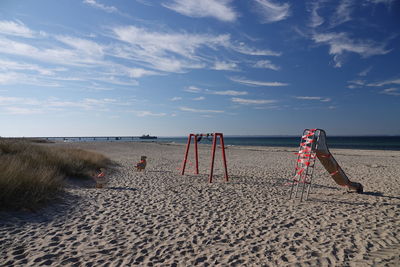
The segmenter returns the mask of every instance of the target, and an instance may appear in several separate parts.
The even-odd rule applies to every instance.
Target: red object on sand
[[[215,133],[211,134],[189,134],[187,143],[186,148],[185,156],[182,165],[182,170],[181,174],[184,175],[188,155],[190,147],[192,137],[194,138],[195,152],[195,174],[199,174],[198,161],[198,137],[211,136],[209,135],[213,136],[212,150],[211,159],[210,173],[209,178],[209,183],[212,183],[213,173],[214,164],[217,139],[219,136],[222,153],[222,157],[224,166],[225,174],[225,181],[228,181],[228,174],[227,167],[225,150],[223,134],[221,133]]]

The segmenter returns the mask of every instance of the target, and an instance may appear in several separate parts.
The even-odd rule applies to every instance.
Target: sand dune
[[[200,175],[193,175],[189,164],[186,176],[180,176],[179,170],[185,146],[150,143],[70,143],[55,145],[79,147],[103,153],[119,164],[115,171],[108,175],[110,181],[107,189],[95,189],[92,183],[71,184],[57,202],[33,214],[25,212],[0,212],[0,266],[74,265],[79,266],[118,265],[163,266],[223,265],[307,266],[367,266],[371,265],[400,266],[400,151],[335,150],[331,151],[350,179],[363,183],[365,194],[345,194],[345,190],[336,185],[319,163],[315,170],[314,181],[309,200],[301,203],[287,199],[289,187],[284,185],[293,174],[296,157],[292,148],[232,147],[227,148],[228,169],[231,181],[224,183],[221,156],[217,150],[214,184],[207,183],[210,157],[210,146],[200,145]],[[136,172],[134,165],[143,154],[149,158],[146,172]]]

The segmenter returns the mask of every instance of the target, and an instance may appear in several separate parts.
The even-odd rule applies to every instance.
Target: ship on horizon
[[[147,135],[143,135],[138,138],[142,139],[157,139],[157,136],[150,136],[148,133]]]

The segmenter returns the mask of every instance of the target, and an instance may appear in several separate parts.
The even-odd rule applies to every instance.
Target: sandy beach
[[[182,176],[179,169],[184,155],[185,146],[180,144],[97,142],[47,144],[51,146],[77,147],[102,153],[118,164],[114,171],[106,173],[109,183],[105,189],[95,189],[93,182],[69,182],[66,191],[53,203],[35,212],[0,212],[0,266],[129,266],[133,265],[146,266],[353,266],[400,266],[400,151],[380,151],[331,149],[332,153],[350,179],[363,184],[365,194],[349,194],[332,180],[321,164],[317,163],[309,201],[288,200],[290,186],[285,185],[293,175],[297,148],[239,147],[228,147],[226,151],[230,181],[224,181],[220,150],[217,150],[213,184],[207,183],[210,160],[210,145],[199,145],[200,175],[193,175],[193,164],[188,165],[187,174]],[[146,172],[135,172],[135,164],[145,154],[148,160]],[[192,152],[189,161],[194,162]]]

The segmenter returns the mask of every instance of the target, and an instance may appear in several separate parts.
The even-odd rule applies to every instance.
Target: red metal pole
[[[195,152],[195,174],[199,174],[198,159],[198,149],[197,136],[199,135],[195,134],[197,135],[194,135]]]
[[[223,134],[221,133],[217,134],[220,136],[220,141],[222,152],[223,162],[225,170],[225,181],[228,182],[228,176],[227,165],[225,151],[224,141]]]
[[[190,146],[192,134],[189,134],[187,143],[185,155],[182,167],[182,170],[181,175],[184,175],[187,159]]]
[[[216,134],[213,135],[212,153],[211,165],[210,170],[209,183],[212,183],[213,171],[215,155],[216,145]]]

